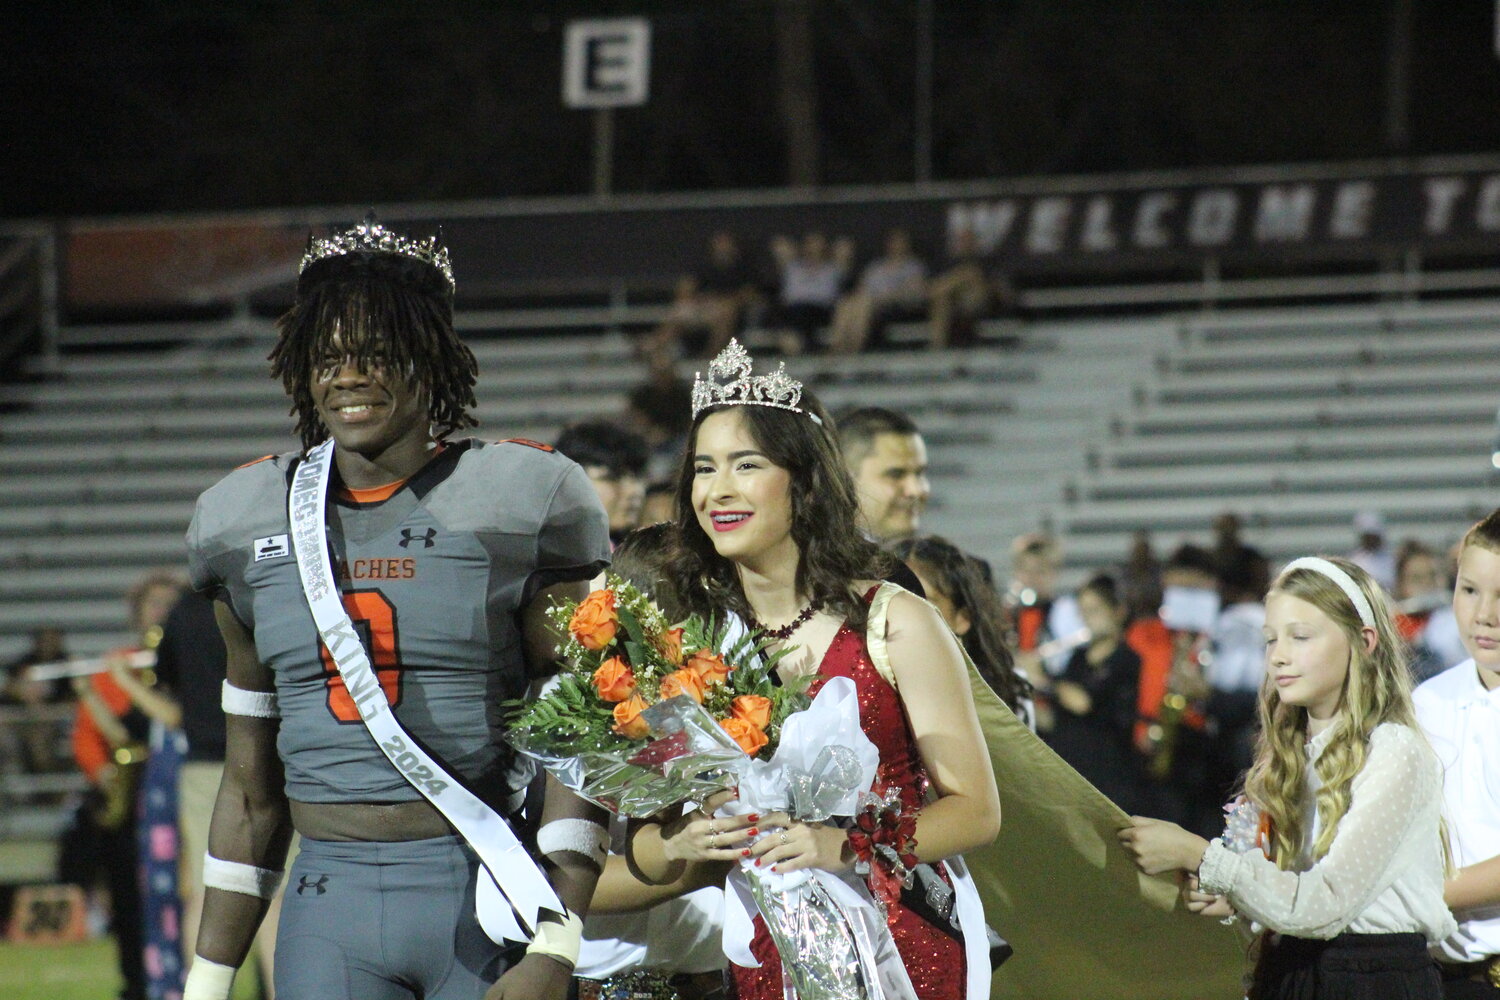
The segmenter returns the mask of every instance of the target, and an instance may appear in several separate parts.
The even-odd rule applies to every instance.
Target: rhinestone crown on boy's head
[[[415,259],[434,267],[445,277],[451,291],[457,289],[447,248],[439,244],[435,235],[423,240],[416,240],[391,231],[372,219],[367,220],[331,237],[311,239],[300,264],[299,274],[315,262],[331,257],[354,253],[373,253],[394,254]]]
[[[762,405],[806,414],[818,423],[822,422],[815,414],[800,407],[802,384],[786,373],[782,361],[771,375],[752,376],[752,358],[737,341],[732,338],[727,347],[709,363],[707,380],[696,372],[692,393],[692,415],[695,419],[705,408],[721,405]]]

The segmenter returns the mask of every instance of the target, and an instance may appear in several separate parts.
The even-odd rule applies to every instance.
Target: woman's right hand
[[[714,794],[699,808],[662,824],[660,834],[664,856],[671,861],[733,861],[748,855],[749,846],[758,833],[759,816],[755,814],[716,817],[712,814],[721,806],[737,797],[734,791],[726,790]]]

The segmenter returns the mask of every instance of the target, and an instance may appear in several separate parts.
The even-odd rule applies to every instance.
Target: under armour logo
[[[318,895],[326,894],[326,890],[325,886],[329,879],[328,874],[323,874],[315,881],[310,881],[309,876],[305,875],[300,877],[299,884],[296,891],[299,896],[303,895],[306,890],[312,890]]]
[[[413,542],[421,542],[424,549],[434,547],[437,532],[435,528],[426,528],[422,534],[416,534],[413,529],[403,528],[401,531],[402,537],[398,544],[403,548],[407,548]]]

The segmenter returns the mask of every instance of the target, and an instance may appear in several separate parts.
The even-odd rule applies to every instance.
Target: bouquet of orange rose
[[[769,756],[775,751],[783,720],[808,705],[807,682],[779,686],[770,675],[785,650],[766,655],[764,639],[694,615],[675,626],[640,588],[611,574],[603,587],[579,602],[560,602],[547,612],[562,639],[558,649],[564,668],[538,699],[510,703],[507,739],[578,794],[614,812],[633,817],[649,816],[679,802],[703,799],[732,782],[748,757]]]

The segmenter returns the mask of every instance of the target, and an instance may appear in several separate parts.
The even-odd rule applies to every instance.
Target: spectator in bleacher
[[[947,259],[928,284],[928,308],[929,346],[935,350],[971,344],[976,336],[978,321],[987,315],[1005,315],[1014,311],[1015,292],[1009,277],[1001,273],[990,273],[973,230],[963,229],[952,235]]]
[[[1231,566],[1240,562],[1249,550],[1243,541],[1241,535],[1242,522],[1238,514],[1232,511],[1223,511],[1213,519],[1213,529],[1214,541],[1212,549],[1212,556],[1217,567]]]
[[[65,764],[58,754],[58,724],[48,717],[42,707],[67,702],[72,692],[66,680],[34,680],[29,672],[33,666],[58,662],[68,658],[63,631],[55,626],[45,626],[32,631],[32,647],[0,669],[0,705],[14,705],[27,710],[25,721],[12,733],[20,767],[30,773],[44,773],[60,770]]]
[[[782,235],[772,240],[771,251],[778,268],[779,280],[776,306],[768,323],[778,332],[778,345],[784,354],[797,354],[818,348],[818,334],[831,323],[834,309],[845,288],[854,255],[854,244],[845,237],[831,241],[822,231],[810,231],[798,243]]]
[[[1347,554],[1347,558],[1365,570],[1389,593],[1394,589],[1396,580],[1395,554],[1387,544],[1384,519],[1377,510],[1361,510],[1354,516],[1353,525],[1357,538],[1357,546]]]
[[[1133,619],[1148,614],[1155,616],[1159,608],[1161,599],[1161,564],[1154,551],[1149,531],[1142,529],[1133,534],[1130,548],[1120,570],[1120,579],[1126,601],[1131,609]]]
[[[843,456],[857,489],[863,526],[867,535],[882,545],[914,536],[919,531],[921,516],[931,496],[926,445],[915,423],[903,413],[883,407],[862,407],[843,413],[836,422]]]
[[[1457,563],[1462,543],[1461,539],[1447,549],[1443,556],[1439,573],[1446,603],[1431,612],[1421,633],[1423,643],[1441,669],[1452,667],[1469,658],[1452,602],[1452,591],[1457,575]]]
[[[647,443],[641,435],[604,419],[576,423],[566,428],[555,443],[556,450],[579,464],[588,476],[609,518],[609,531],[612,542],[639,526],[649,457]]]
[[[626,418],[633,429],[644,438],[649,452],[646,469],[647,478],[654,481],[673,477],[681,453],[690,421],[687,416],[691,411],[691,385],[678,374],[670,353],[662,348],[646,353],[647,371],[645,379],[630,391],[627,398]]]
[[[675,484],[670,480],[658,480],[648,484],[645,491],[640,520],[642,527],[671,521],[675,514]]]
[[[829,352],[836,354],[856,354],[872,343],[880,345],[887,323],[922,319],[926,316],[928,266],[914,251],[910,235],[905,229],[896,228],[887,233],[883,255],[866,265],[856,286],[838,300],[832,319],[829,335]]]
[[[1441,571],[1436,553],[1416,539],[1409,539],[1399,547],[1396,558],[1396,584],[1393,592],[1395,620],[1398,631],[1410,648],[1410,665],[1417,684],[1452,665],[1446,662],[1443,651],[1429,642],[1428,630],[1434,615],[1451,604],[1452,589]]]
[[[1089,641],[1073,650],[1064,669],[1050,686],[1056,720],[1046,739],[1057,753],[1099,790],[1128,813],[1137,813],[1146,804],[1142,794],[1138,760],[1133,743],[1140,664],[1139,656],[1122,640],[1127,611],[1117,581],[1102,573],[1087,580],[1076,593],[1080,615],[1089,631]]]
[[[1029,728],[1036,729],[1035,708],[1026,674],[1017,667],[1006,643],[1004,615],[999,596],[980,561],[938,535],[903,540],[892,547],[893,554],[907,564],[917,576],[929,601],[935,605],[991,688]]]
[[[73,736],[74,757],[91,786],[59,850],[59,881],[83,886],[86,891],[102,880],[109,894],[110,932],[115,939],[119,970],[125,983],[120,1000],[146,1000],[147,972],[144,957],[146,940],[136,822],[140,784],[145,771],[152,722],[175,730],[181,723],[181,707],[167,692],[157,687],[154,671],[131,667],[129,655],[157,645],[165,618],[183,590],[183,582],[173,574],[159,572],[146,575],[131,588],[128,599],[134,645],[107,655],[108,669],[92,675],[74,678],[73,687],[79,701]]]
[[[737,238],[730,231],[718,230],[710,238],[708,258],[700,268],[679,278],[668,314],[659,327],[643,341],[642,348],[647,351],[665,348],[676,354],[703,357],[715,357],[734,335],[742,329],[746,316],[760,302],[759,277],[755,268],[743,258]]]

